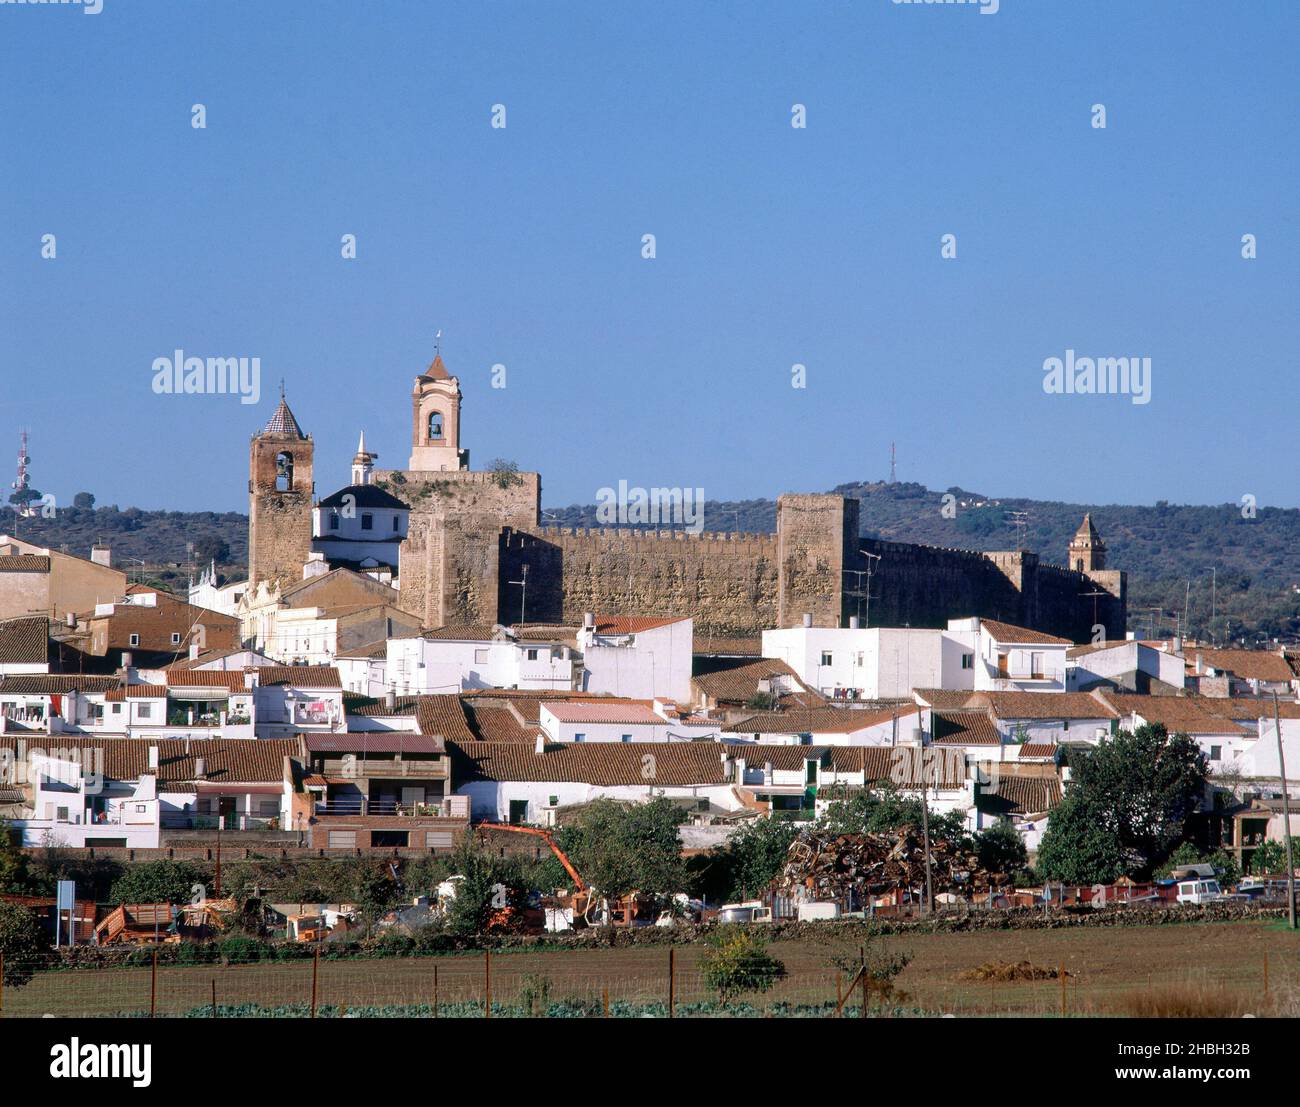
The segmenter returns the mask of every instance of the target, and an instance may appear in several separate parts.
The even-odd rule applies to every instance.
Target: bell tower
[[[1088,512],[1068,547],[1068,567],[1076,571],[1087,573],[1105,570],[1106,546],[1092,522]]]
[[[304,434],[288,406],[282,390],[279,403],[265,429],[252,437],[250,446],[249,511],[249,585],[253,588],[259,582],[287,584],[302,579],[303,567],[311,552],[312,528],[314,443],[309,435]]]
[[[459,447],[459,433],[461,394],[458,379],[449,374],[438,352],[429,367],[415,379],[412,395],[413,405],[413,434],[409,469],[413,471],[456,471],[469,469],[469,452]]]

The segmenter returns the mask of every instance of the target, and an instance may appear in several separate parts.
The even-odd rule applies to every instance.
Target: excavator
[[[615,925],[630,925],[637,912],[635,894],[612,903],[607,903],[598,897],[596,890],[586,883],[569,858],[559,846],[550,831],[543,828],[501,823],[479,823],[477,830],[496,830],[524,834],[539,838],[544,841],[558,859],[575,886],[575,891],[570,895],[560,899],[561,906],[571,911],[573,925],[581,918],[587,925],[592,925],[591,915],[592,909],[602,905],[608,913],[609,921]],[[506,908],[497,915],[509,913],[512,909]],[[508,919],[502,918],[500,922],[505,925]]]

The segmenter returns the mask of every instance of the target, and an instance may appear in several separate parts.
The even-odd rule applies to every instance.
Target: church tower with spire
[[[1068,547],[1068,567],[1076,571],[1091,574],[1105,569],[1106,553],[1106,546],[1092,522],[1090,513],[1087,513]]]
[[[439,352],[426,370],[415,379],[412,395],[413,407],[412,450],[409,463],[409,470],[420,472],[469,470],[469,451],[461,449],[459,443],[461,395],[458,379],[448,372]]]
[[[260,582],[285,585],[302,579],[304,563],[308,560],[312,542],[313,459],[314,445],[310,436],[303,432],[286,401],[282,387],[279,404],[263,431],[252,436],[250,447],[249,510],[249,587],[254,587]]]

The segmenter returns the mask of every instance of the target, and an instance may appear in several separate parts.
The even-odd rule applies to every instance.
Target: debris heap
[[[784,867],[776,882],[783,893],[801,899],[838,900],[854,889],[876,894],[898,888],[924,888],[926,872],[923,835],[920,826],[909,824],[891,832],[864,834],[835,834],[807,829],[791,844]],[[1009,877],[982,869],[974,852],[958,849],[953,843],[943,840],[931,840],[932,883],[935,894],[949,892],[963,895],[1009,882]]]

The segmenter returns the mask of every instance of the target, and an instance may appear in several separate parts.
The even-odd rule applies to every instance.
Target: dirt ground
[[[1228,989],[1262,1005],[1266,987],[1271,1001],[1300,1014],[1300,939],[1273,922],[1245,921],[1144,927],[1046,929],[893,936],[879,940],[887,951],[911,954],[912,961],[896,981],[908,1009],[964,1015],[1077,1015],[1121,1013],[1127,993],[1159,986],[1203,986]],[[311,1004],[313,966],[308,962],[159,968],[155,985],[149,969],[83,969],[40,974],[26,987],[4,989],[4,1016],[87,1015],[150,1011],[151,1000],[159,1016],[179,1014],[211,1004],[214,983],[219,1004]],[[515,1002],[522,993],[546,988],[551,999],[579,998],[600,1004],[607,990],[610,1001],[660,1002],[668,1000],[668,948],[641,948],[495,953],[491,959],[492,996],[495,1002]],[[317,1003],[346,1006],[432,1004],[436,984],[438,1003],[482,1002],[487,984],[485,957],[481,954],[413,959],[320,961],[316,982]],[[847,978],[831,959],[853,955],[857,947],[828,935],[827,939],[774,943],[769,951],[784,962],[788,975],[761,1001],[817,1004],[835,1000]],[[1067,978],[1007,983],[961,980],[962,973],[995,960],[1065,969]],[[712,998],[700,977],[699,960],[705,947],[694,945],[676,948],[675,999],[679,1005]]]

